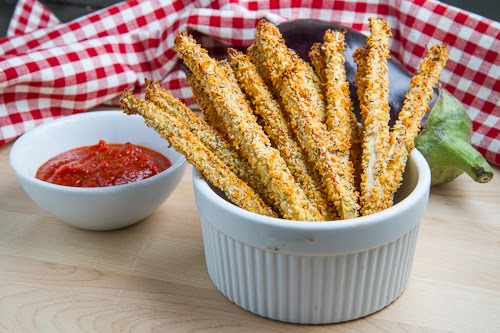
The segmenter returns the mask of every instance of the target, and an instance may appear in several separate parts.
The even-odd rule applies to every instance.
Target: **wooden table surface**
[[[449,184],[432,188],[429,207],[421,226],[413,268],[408,286],[400,298],[384,310],[359,320],[333,325],[308,326],[287,324],[256,316],[234,305],[215,289],[206,271],[200,226],[194,201],[189,169],[174,194],[149,218],[131,227],[111,232],[89,232],[67,226],[36,206],[21,189],[10,168],[8,160],[10,145],[0,148],[0,332],[228,332],[249,332],[254,331],[277,332],[428,332],[441,331],[500,332],[500,172],[496,167],[494,179],[488,184],[476,184],[464,175]]]

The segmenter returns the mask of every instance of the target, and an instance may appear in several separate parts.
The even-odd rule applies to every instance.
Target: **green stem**
[[[464,171],[477,182],[481,183],[485,183],[491,180],[493,176],[493,171],[491,167],[478,151],[473,148],[469,143],[459,138],[453,139],[448,139],[441,144],[442,148],[448,152],[447,157],[449,163],[454,166]]]

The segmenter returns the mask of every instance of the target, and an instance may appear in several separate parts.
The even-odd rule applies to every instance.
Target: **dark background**
[[[61,21],[66,22],[78,17],[121,1],[115,0],[41,0]],[[500,22],[500,3],[496,0],[444,0],[443,2],[456,6]],[[0,0],[0,36],[5,36],[8,25],[16,4],[18,0]]]

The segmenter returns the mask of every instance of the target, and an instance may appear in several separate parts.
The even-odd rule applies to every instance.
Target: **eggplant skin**
[[[359,101],[357,97],[357,86],[354,82],[354,77],[357,67],[352,56],[353,52],[359,47],[366,46],[366,36],[359,32],[339,24],[319,20],[307,19],[301,19],[284,22],[278,25],[287,46],[292,49],[303,59],[309,62],[308,54],[313,44],[317,42],[323,42],[324,33],[327,29],[338,30],[346,30],[345,39],[346,46],[344,54],[346,59],[345,66],[347,79],[350,84],[350,94],[358,120],[360,121],[360,114]],[[397,63],[390,58],[388,62],[389,74],[389,104],[390,108],[391,126],[397,120],[399,112],[402,108],[405,97],[410,88],[410,82],[412,75]],[[433,98],[428,105],[432,109],[437,99],[439,92],[436,87]],[[422,121],[422,126],[426,121],[428,116],[428,112]]]

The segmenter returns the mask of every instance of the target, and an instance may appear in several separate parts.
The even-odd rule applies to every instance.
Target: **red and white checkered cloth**
[[[191,1],[183,0],[129,1],[123,2],[67,23],[61,23],[49,10],[36,0],[19,0],[6,37],[0,39],[0,146],[37,125],[54,118],[84,111],[104,103],[113,103],[124,89],[133,87],[139,90],[146,77],[158,80],[175,95],[184,99],[189,106],[194,100],[173,48],[174,36],[184,28],[196,33],[204,46],[216,54],[228,46],[240,47],[249,45],[254,37],[254,30],[259,19],[266,18],[276,24],[289,19],[312,18],[336,22],[364,32],[368,30],[368,17],[381,16],[390,22],[394,36],[391,46],[392,55],[413,72],[424,54],[426,44],[438,41],[449,44],[450,58],[441,78],[443,85],[467,106],[473,122],[472,142],[490,162],[500,165],[500,110],[499,106],[500,84],[500,23],[432,0],[331,0],[327,1],[285,0],[278,1],[208,0]]]

